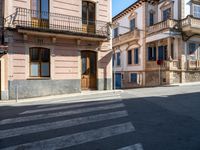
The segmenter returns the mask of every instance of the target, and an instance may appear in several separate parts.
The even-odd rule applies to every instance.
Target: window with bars
[[[30,48],[29,52],[30,58],[30,77],[50,77],[50,50],[45,48]]]

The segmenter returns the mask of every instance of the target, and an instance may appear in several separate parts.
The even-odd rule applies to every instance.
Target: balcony
[[[151,70],[155,70],[159,69],[159,66],[162,71],[163,69],[166,70],[177,70],[181,69],[181,61],[179,60],[173,60],[171,61],[162,61],[164,62],[160,65],[157,64],[157,61],[147,61],[146,64],[146,69]]]
[[[200,60],[189,60],[188,59],[187,64],[188,69],[193,70],[199,70],[200,68]]]
[[[172,19],[168,19],[168,20],[160,22],[148,27],[147,30],[147,35],[153,34],[154,33],[158,33],[162,31],[169,30],[173,28],[174,28],[174,26],[179,22],[177,21]]]
[[[79,36],[90,37],[101,38],[105,39],[108,37],[109,33],[108,23],[107,22],[99,21],[90,21],[84,20],[80,17],[72,16],[61,14],[46,12],[41,12],[33,10],[22,8],[17,8],[15,13],[9,16],[5,19],[5,27],[12,28],[42,32],[64,34],[74,36]]]
[[[135,40],[139,40],[140,36],[139,31],[138,29],[133,30],[135,31],[128,32],[117,37],[112,40],[113,44],[113,47],[121,45]]]
[[[188,32],[193,33],[200,34],[200,18],[196,18],[192,16],[187,16],[186,18],[181,21],[181,25],[182,29],[184,32]]]

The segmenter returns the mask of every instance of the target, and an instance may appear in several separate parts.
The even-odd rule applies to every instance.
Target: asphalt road
[[[173,87],[165,87],[149,88],[126,90],[123,92],[100,94],[89,96],[81,96],[34,102],[2,105],[0,104],[0,149],[13,150],[11,149],[22,150],[52,150],[56,149],[79,150],[200,150],[200,85],[189,85],[191,86]]]

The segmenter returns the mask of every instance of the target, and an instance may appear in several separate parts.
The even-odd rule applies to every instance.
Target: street
[[[200,150],[200,85],[188,85],[184,86],[176,86],[133,89],[93,95],[78,96],[56,99],[51,99],[43,101],[37,101],[24,103],[0,104],[1,115],[0,116],[0,149],[7,150],[52,150],[56,149],[79,150]]]

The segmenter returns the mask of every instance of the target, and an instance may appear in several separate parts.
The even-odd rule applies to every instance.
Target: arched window
[[[37,48],[30,48],[29,55],[30,53],[30,76],[33,77],[50,77],[50,50],[45,48],[39,48],[35,47]]]

